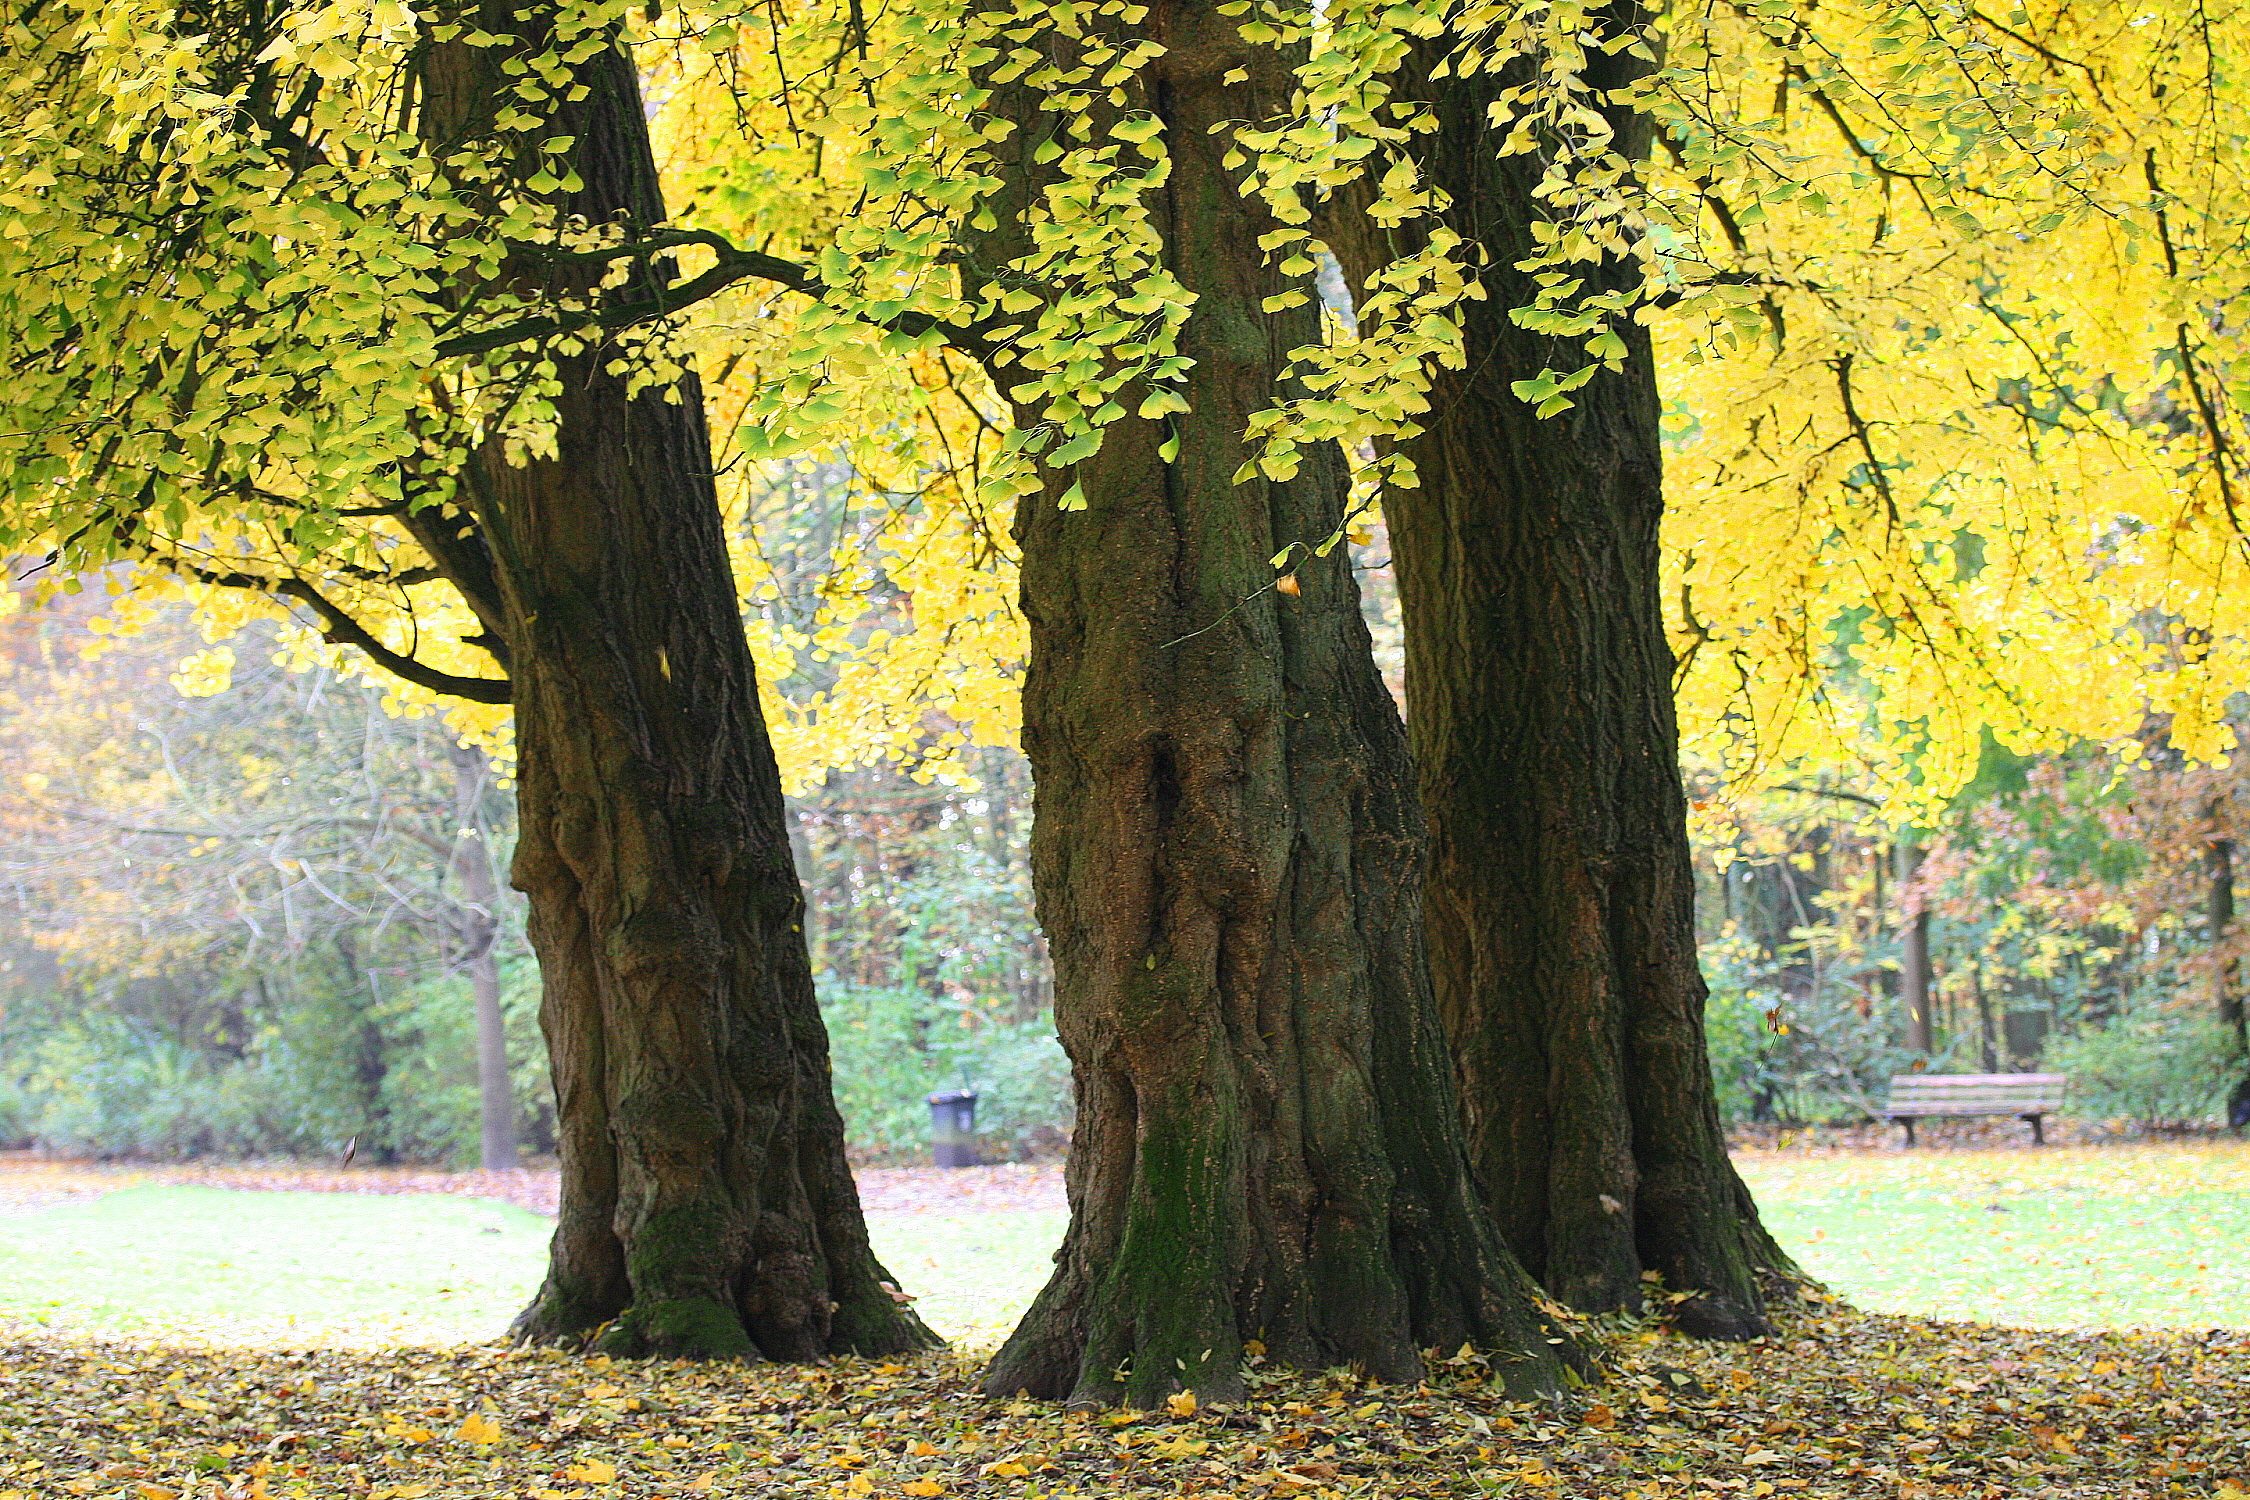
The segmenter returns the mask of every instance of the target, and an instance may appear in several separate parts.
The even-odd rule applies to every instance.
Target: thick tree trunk
[[[559,1115],[563,1192],[548,1274],[512,1331],[526,1341],[582,1341],[631,1355],[803,1358],[912,1349],[936,1342],[890,1291],[869,1246],[829,1086],[827,1042],[814,998],[775,762],[762,718],[721,528],[697,380],[630,396],[608,349],[556,358],[557,452],[514,465],[489,448],[463,477],[489,552],[514,690],[520,822],[512,879],[528,896]],[[563,206],[597,224],[655,225],[662,213],[637,83],[628,58],[612,45],[579,67],[586,96],[553,112],[582,185]],[[473,121],[494,96],[502,48],[430,47],[429,109],[437,128]],[[541,17],[521,10],[479,16],[494,33],[536,31]]]
[[[1289,283],[1261,265],[1256,238],[1275,226],[1230,180],[1213,127],[1285,105],[1288,81],[1272,50],[1243,44],[1210,0],[1158,0],[1136,33],[1164,44],[1125,104],[1163,121],[1172,171],[1148,205],[1169,268],[1197,297],[1180,351],[1195,360],[1191,412],[1165,423],[1120,421],[1097,456],[1075,467],[1088,509],[1059,510],[1060,483],[1022,507],[1023,602],[1033,630],[1023,737],[1035,773],[1034,874],[1041,922],[1055,961],[1059,1026],[1080,1095],[1067,1185],[1073,1215],[1054,1275],[985,1375],[990,1392],[1148,1405],[1183,1387],[1207,1399],[1239,1399],[1245,1355],[1305,1369],[1354,1362],[1382,1380],[1414,1379],[1426,1348],[1477,1344],[1516,1392],[1553,1389],[1575,1353],[1536,1312],[1534,1289],[1477,1203],[1427,979],[1416,885],[1422,835],[1401,724],[1376,672],[1344,549],[1296,568],[1297,595],[1276,592],[1270,557],[1291,541],[1319,542],[1340,524],[1347,483],[1339,455],[1323,449],[1291,481],[1234,483],[1248,417],[1275,401],[1288,350],[1319,337],[1312,308],[1269,316],[1260,304]],[[1002,221],[1042,186],[1032,128],[1016,136]],[[1012,251],[1007,229],[977,249],[984,265]]]
[[[1658,600],[1662,462],[1658,402],[1646,331],[1626,322],[1627,368],[1596,375],[1564,415],[1540,421],[1509,385],[1581,356],[1512,322],[1536,291],[1515,264],[1533,253],[1541,156],[1501,158],[1487,112],[1516,73],[1435,80],[1444,41],[1417,42],[1397,88],[1401,97],[1436,99],[1440,125],[1420,146],[1424,171],[1452,200],[1447,222],[1484,252],[1486,300],[1462,305],[1467,368],[1440,373],[1423,432],[1400,445],[1419,467],[1420,485],[1384,496],[1405,629],[1408,715],[1431,840],[1425,895],[1433,977],[1461,1082],[1471,1155],[1503,1231],[1527,1267],[1561,1301],[1591,1311],[1640,1307],[1648,1272],[1685,1298],[1672,1311],[1684,1329],[1729,1338],[1765,1332],[1759,1270],[1787,1268],[1727,1157],[1709,1072],[1669,653]],[[1324,226],[1355,287],[1379,268],[1382,246],[1343,211]],[[1625,150],[1646,144],[1645,124],[1619,120]],[[1623,85],[1630,58],[1597,63]]]

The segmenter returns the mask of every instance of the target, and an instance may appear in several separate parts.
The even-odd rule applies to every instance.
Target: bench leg
[[[1901,1118],[1896,1122],[1903,1126],[1905,1131],[1905,1145],[1910,1148],[1916,1146],[1915,1127],[1915,1118],[1910,1116]]]
[[[2032,1126],[2035,1145],[2044,1145],[2042,1118],[2040,1114],[2034,1113],[2020,1116]]]

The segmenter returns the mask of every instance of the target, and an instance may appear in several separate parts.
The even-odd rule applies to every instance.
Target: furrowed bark
[[[869,1245],[829,1087],[826,1038],[815,1002],[775,762],[762,718],[722,533],[698,381],[630,394],[610,348],[557,356],[557,453],[514,465],[492,446],[476,455],[464,486],[487,544],[514,688],[521,828],[511,878],[528,895],[558,1107],[563,1194],[547,1277],[511,1331],[529,1342],[584,1342],[629,1355],[802,1359],[914,1349],[937,1342],[892,1294]],[[596,224],[656,225],[663,211],[632,63],[613,44],[578,67],[586,98],[555,106],[551,122],[583,184],[563,205]],[[503,49],[432,43],[426,67],[427,129],[437,140],[475,133],[501,86]],[[474,18],[488,31],[537,44],[548,13],[492,6]]]
[[[1765,1333],[1760,1271],[1792,1272],[1727,1158],[1709,1073],[1669,649],[1658,600],[1662,462],[1657,393],[1647,332],[1629,321],[1616,328],[1630,349],[1624,370],[1596,374],[1567,413],[1541,421],[1509,386],[1584,356],[1516,325],[1508,313],[1535,300],[1531,278],[1513,267],[1533,253],[1540,157],[1501,158],[1488,111],[1516,72],[1435,79],[1447,41],[1416,41],[1396,83],[1399,97],[1435,100],[1439,127],[1416,146],[1423,170],[1452,200],[1446,222],[1484,251],[1486,299],[1462,304],[1466,368],[1439,372],[1422,432],[1401,442],[1421,482],[1383,497],[1406,633],[1406,691],[1420,795],[1432,830],[1425,898],[1434,984],[1459,1075],[1472,1160],[1508,1242],[1551,1294],[1587,1312],[1640,1308],[1651,1272],[1680,1300],[1671,1313],[1686,1330],[1726,1338]],[[1387,244],[1339,202],[1321,224],[1354,287],[1379,271]],[[1616,122],[1628,155],[1646,148],[1646,122],[1622,113]],[[1643,65],[1621,55],[1594,64],[1612,89]],[[1620,5],[1606,13],[1612,26],[1639,24],[1639,12]]]
[[[1347,497],[1341,456],[1324,448],[1291,479],[1235,481],[1248,417],[1275,401],[1288,350],[1319,338],[1311,307],[1270,315],[1260,305],[1287,285],[1255,248],[1273,221],[1236,191],[1212,127],[1287,103],[1288,73],[1272,50],[1243,43],[1207,0],[1158,0],[1136,30],[1168,49],[1135,80],[1125,106],[1163,120],[1171,177],[1148,201],[1169,267],[1197,297],[1180,351],[1196,360],[1188,414],[1109,426],[1103,449],[1021,507],[1022,599],[1032,630],[1023,740],[1035,774],[1034,872],[1040,918],[1056,965],[1058,1023],[1080,1094],[1068,1183],[1072,1220],[1052,1278],[985,1374],[988,1392],[1150,1406],[1183,1387],[1210,1401],[1240,1399],[1246,1356],[1307,1369],[1351,1362],[1383,1381],[1417,1378],[1431,1347],[1486,1349],[1511,1392],[1551,1391],[1583,1357],[1537,1311],[1536,1293],[1476,1199],[1427,978],[1416,880],[1423,843],[1402,727],[1374,666],[1344,548],[1296,567],[1297,595],[1274,590],[1273,553],[1333,533]],[[1030,154],[1046,133],[1032,99],[1003,90],[994,106],[1017,117],[995,234],[969,247],[972,281],[1022,247],[1015,216],[1047,180]],[[1074,477],[1088,499],[1083,513],[1059,510],[1056,499]]]

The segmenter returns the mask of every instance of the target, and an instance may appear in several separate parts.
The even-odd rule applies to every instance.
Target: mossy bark
[[[1790,1271],[1726,1154],[1709,1072],[1669,650],[1659,604],[1662,455],[1657,392],[1647,331],[1625,321],[1626,368],[1595,375],[1566,414],[1540,421],[1509,386],[1583,354],[1516,325],[1509,312],[1534,301],[1535,286],[1515,265],[1533,253],[1541,156],[1501,157],[1488,112],[1518,73],[1435,78],[1445,42],[1417,41],[1396,83],[1399,97],[1434,99],[1439,126],[1418,145],[1423,171],[1451,200],[1446,222],[1483,252],[1485,299],[1462,305],[1466,367],[1439,373],[1422,432],[1401,443],[1421,481],[1384,497],[1405,628],[1408,717],[1431,844],[1425,897],[1434,982],[1460,1079],[1472,1160],[1509,1243],[1551,1294],[1585,1311],[1639,1308],[1649,1271],[1687,1298],[1673,1313],[1688,1330],[1731,1338],[1766,1332],[1760,1271]],[[1366,286],[1390,247],[1340,200],[1321,225],[1353,285]],[[1594,61],[1598,87],[1621,88],[1643,64],[1623,54]],[[1647,122],[1622,112],[1614,122],[1628,154],[1646,148]],[[1638,25],[1641,13],[1622,5],[1606,13],[1612,25]]]
[[[1032,849],[1039,914],[1056,966],[1058,1024],[1080,1092],[1068,1183],[1072,1219],[1052,1278],[985,1374],[989,1392],[1147,1406],[1184,1387],[1207,1400],[1239,1399],[1246,1352],[1299,1369],[1354,1363],[1381,1380],[1415,1379],[1431,1346],[1485,1348],[1516,1393],[1555,1389],[1578,1354],[1537,1312],[1536,1293],[1475,1196],[1425,965],[1417,884],[1423,841],[1402,725],[1375,669],[1345,548],[1295,567],[1296,595],[1276,591],[1270,558],[1289,542],[1320,542],[1339,526],[1348,487],[1340,454],[1321,450],[1292,479],[1236,481],[1248,418],[1277,400],[1289,351],[1320,337],[1311,307],[1268,314],[1261,305],[1290,283],[1263,265],[1256,239],[1275,225],[1229,178],[1222,124],[1286,107],[1291,81],[1274,50],[1243,43],[1209,0],[1158,0],[1135,31],[1167,49],[1130,86],[1123,107],[1164,122],[1170,178],[1147,202],[1169,268],[1196,297],[1180,351],[1195,360],[1190,413],[1111,426],[1102,450],[1023,505],[1017,524],[1031,642],[1023,735],[1036,783]],[[1032,153],[1051,128],[1021,91],[999,91],[994,106],[1019,118],[993,235],[968,246],[972,282],[1023,245],[1017,213],[1048,181]],[[1083,513],[1059,510],[1056,493],[1075,478],[1088,500]]]
[[[462,477],[483,547],[468,563],[440,537],[432,547],[503,639],[514,691],[520,831],[511,878],[528,896],[558,1108],[563,1193],[546,1282],[512,1327],[516,1337],[642,1355],[803,1359],[913,1349],[937,1342],[892,1294],[870,1249],[829,1086],[827,1045],[812,985],[775,761],[762,718],[721,525],[697,380],[631,394],[599,346],[555,359],[557,452],[514,465],[488,447]],[[663,214],[636,77],[623,51],[610,46],[580,67],[584,99],[556,107],[553,132],[574,138],[569,160],[583,184],[561,206],[595,224],[656,225]],[[424,77],[430,131],[473,138],[499,90],[507,49],[432,44]],[[497,7],[474,18],[489,32],[537,38],[537,13]]]

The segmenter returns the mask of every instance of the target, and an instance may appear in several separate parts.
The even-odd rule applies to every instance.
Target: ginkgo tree
[[[1689,79],[1818,60],[1781,7],[1713,12],[1713,46],[1659,70],[1599,62],[1648,50],[1636,19],[1563,6],[1450,12],[1196,0],[853,7],[359,6],[90,9],[49,0],[11,23],[0,91],[9,541],[77,568],[125,557],[184,586],[282,599],[421,690],[513,710],[523,815],[515,879],[531,896],[564,1133],[565,1204],[548,1283],[518,1330],[651,1352],[803,1354],[910,1346],[924,1337],[867,1253],[829,1099],[771,753],[739,621],[700,376],[709,371],[731,472],[842,450],[879,500],[915,495],[885,545],[929,617],[879,643],[836,628],[781,645],[913,664],[862,686],[939,678],[953,640],[1004,664],[1017,626],[946,545],[986,548],[1014,505],[1028,643],[1023,734],[1039,778],[1037,880],[1081,1095],[1072,1225],[1054,1279],[988,1375],[993,1388],[1095,1398],[1235,1393],[1245,1357],[1413,1374],[1434,1343],[1504,1350],[1515,1388],[1551,1387],[1574,1353],[1550,1331],[1470,1172],[1422,943],[1419,808],[1401,726],[1373,668],[1342,541],[1358,508],[1423,478],[1416,447],[1451,366],[1490,373],[1463,320],[1481,302],[1552,343],[1508,391],[1534,414],[1590,408],[1594,485],[1520,533],[1534,545],[1598,501],[1607,536],[1558,587],[1583,602],[1612,587],[1632,608],[1554,629],[1521,705],[1567,709],[1571,676],[1629,658],[1623,689],[1542,752],[1619,784],[1563,786],[1551,805],[1654,827],[1592,861],[1635,867],[1604,933],[1648,923],[1646,939],[1586,964],[1665,969],[1635,1026],[1688,1125],[1677,1160],[1581,1173],[1555,1237],[1602,1224],[1593,1278],[1740,1276],[1758,1246],[1709,1124],[1692,973],[1676,943],[1686,895],[1653,594],[1652,402],[1634,321],[1671,313],[1706,366],[1739,353],[1791,293],[1834,301],[1832,280],[1689,253],[1705,210],[1724,230],[1827,213],[1790,131]],[[2053,105],[1981,61],[1941,89],[1946,37],[1919,71],[1889,72],[1929,130],[2008,163],[2045,159]],[[1940,268],[1974,236],[2020,298],[2030,252],[1943,202]],[[1354,263],[1354,330],[1323,328],[1318,234]],[[1671,198],[1639,189],[1644,113],[1679,145]],[[1844,428],[1868,460],[1839,493],[1895,490],[1843,379]],[[1612,1184],[1716,1223],[1691,1255]],[[683,211],[666,214],[639,79],[664,91],[664,157]],[[1484,185],[1502,193],[1491,244],[1446,216]],[[1586,1155],[1619,1146],[1615,1111],[1551,1139]],[[2096,444],[2163,446],[2131,412],[2093,423]],[[2057,221],[2090,233],[2119,217],[2080,192]],[[829,703],[791,725],[805,748],[852,717]],[[1738,564],[1740,614],[1788,608]],[[1723,1285],[1711,1324],[1750,1327],[1755,1304]],[[1315,217],[1340,202],[1370,230],[1356,249]],[[1863,651],[1857,669],[1911,680],[1917,659]],[[922,731],[893,704],[869,744]],[[1423,658],[1476,659],[1423,629]],[[1924,578],[1929,547],[1882,536]],[[1625,1012],[1601,998],[1581,1018],[1614,1029]],[[1425,137],[1466,164],[1448,187]],[[1918,349],[1897,318],[1864,336]],[[1510,255],[1529,285],[1478,273]],[[1896,34],[1864,29],[1879,68]]]
[[[931,1341],[869,1250],[831,1097],[771,750],[764,731],[713,486],[700,387],[651,320],[677,304],[639,87],[612,9],[375,7],[30,8],[6,30],[6,282],[8,541],[76,570],[121,559],[196,588],[284,600],[419,689],[513,710],[521,829],[512,879],[530,895],[566,1180],[548,1277],[517,1333],[641,1352],[805,1357],[909,1349]]]
[[[98,15],[58,9],[14,30],[9,152],[31,181],[0,229],[44,274],[13,279],[5,313],[25,377],[10,392],[14,537],[76,566],[124,555],[197,585],[279,595],[424,690],[513,706],[523,830],[515,865],[543,962],[566,1168],[549,1280],[518,1332],[645,1352],[803,1354],[910,1346],[921,1331],[876,1278],[837,1149],[774,781],[727,570],[697,385],[669,312],[750,277],[810,296],[783,328],[749,329],[759,453],[785,451],[848,420],[847,378],[945,345],[1002,377],[1015,417],[983,466],[981,494],[1024,506],[1041,875],[1083,1113],[1077,1214],[1055,1283],[991,1376],[994,1386],[1148,1400],[1179,1388],[1231,1395],[1247,1358],[1414,1374],[1427,1347],[1472,1342],[1501,1354],[1511,1389],[1551,1389],[1576,1359],[1475,1200],[1423,971],[1413,875],[1420,855],[1400,722],[1373,668],[1341,554],[1346,443],[1394,404],[1384,369],[1414,366],[1436,334],[1413,316],[1426,269],[1403,263],[1392,338],[1365,309],[1357,361],[1321,358],[1299,188],[1343,169],[1300,85],[1360,89],[1372,62],[1197,3],[1153,12],[1112,0],[1099,9],[889,17],[879,38],[855,12],[768,18],[778,59],[829,58],[784,96],[853,140],[849,217],[808,224],[794,264],[664,219],[615,11],[574,9]],[[1225,140],[1241,83],[1282,125]],[[1202,208],[1163,207],[1176,137]],[[682,20],[730,68],[741,22]],[[1233,178],[1249,150],[1264,180],[1246,195]],[[1269,558],[1306,554],[1282,589]]]

